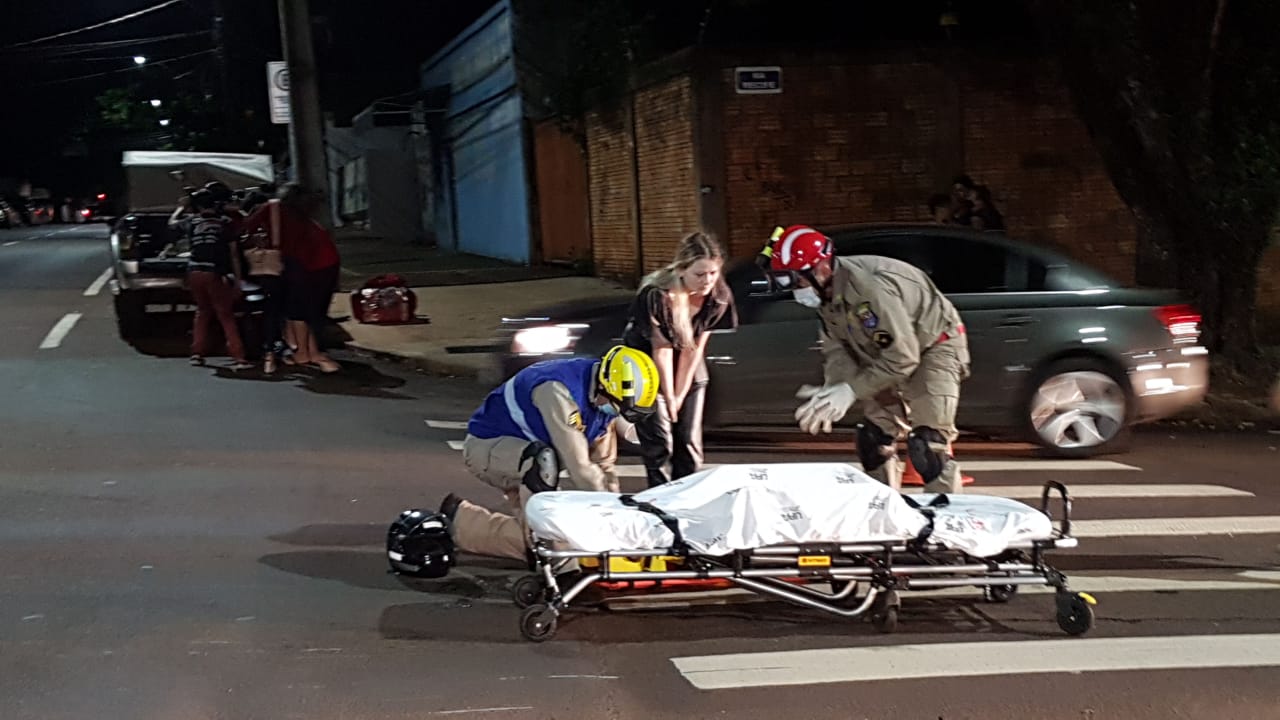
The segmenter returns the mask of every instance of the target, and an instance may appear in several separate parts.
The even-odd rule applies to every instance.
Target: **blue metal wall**
[[[451,89],[443,144],[444,181],[437,191],[437,225],[435,229],[442,245],[461,251],[521,263],[529,263],[531,238],[520,96],[513,58],[512,14],[508,0],[502,0],[421,67],[423,89],[447,84]]]

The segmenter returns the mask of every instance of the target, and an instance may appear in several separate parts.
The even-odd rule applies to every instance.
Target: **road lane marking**
[[[1264,516],[1238,516],[1159,518],[1136,518],[1093,520],[1072,520],[1070,533],[1077,538],[1152,537],[1165,536],[1246,535],[1257,534],[1280,534],[1280,516],[1268,515]]]
[[[472,708],[453,710],[433,711],[428,714],[434,715],[451,715],[492,713],[521,711],[534,709],[533,706],[500,706],[502,707]]]
[[[1143,468],[1112,461],[1086,460],[1053,460],[1030,459],[1017,461],[995,460],[975,460],[961,463],[962,471],[982,472],[1021,471],[1047,471],[1070,472],[1105,471],[1136,471],[1141,472]],[[621,477],[644,477],[644,471],[642,466],[621,465],[617,468]],[[462,450],[462,441],[447,441],[448,446],[454,450]],[[703,469],[715,468],[718,464],[706,464]],[[861,468],[860,463],[851,462],[848,464]],[[1038,496],[1040,491],[1038,487],[1033,495]],[[1147,495],[1129,495],[1134,498]]]
[[[53,327],[41,343],[39,349],[53,349],[59,347],[66,336],[81,318],[81,313],[68,313],[61,318]]]
[[[1069,587],[1074,591],[1091,593],[1105,599],[1106,595],[1128,593],[1225,592],[1280,591],[1280,577],[1273,582],[1262,582],[1254,580],[1202,579],[1183,580],[1171,578],[1125,576],[1097,576],[1072,574],[1068,576]],[[698,592],[666,592],[659,594],[618,597],[606,600],[609,609],[615,611],[650,611],[660,609],[678,609],[704,605],[749,604],[778,602],[773,598],[743,589],[730,588]],[[903,594],[904,602],[911,603],[911,599],[958,598],[978,599],[982,597],[981,589],[971,586],[955,588],[911,590]],[[1018,594],[1048,595],[1056,591],[1050,586],[1020,585]],[[1240,573],[1241,577],[1250,577],[1249,573]]]
[[[426,426],[437,429],[464,430],[468,427],[468,422],[448,421],[425,419]]]
[[[8,247],[13,246],[19,244],[20,241],[9,241],[4,243],[4,247]]]
[[[1280,633],[1156,637],[1142,637],[1025,641],[944,643],[733,654],[671,658],[676,668],[694,687],[703,690],[969,676],[1011,675],[1041,673],[1070,673],[1207,668],[1267,667],[1280,665]]]
[[[92,282],[84,292],[83,295],[87,297],[95,296],[99,294],[112,275],[113,269],[108,267]]]

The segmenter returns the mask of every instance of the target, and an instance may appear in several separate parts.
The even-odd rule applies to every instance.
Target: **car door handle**
[[[1034,316],[1026,315],[1007,315],[1002,317],[998,327],[1018,327],[1028,325],[1035,322]]]
[[[707,356],[706,360],[714,364],[721,365],[736,365],[736,360],[731,356]]]

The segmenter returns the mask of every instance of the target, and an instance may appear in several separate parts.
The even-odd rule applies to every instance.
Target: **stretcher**
[[[1078,545],[1071,533],[1071,501],[1067,488],[1059,482],[1045,482],[1038,509],[1007,498],[965,495],[901,494],[844,462],[718,466],[640,493],[546,492],[531,497],[525,509],[533,573],[518,580],[513,589],[514,602],[521,608],[520,633],[529,641],[542,642],[555,635],[559,618],[592,586],[604,592],[652,593],[702,591],[732,586],[845,618],[870,620],[883,633],[897,627],[902,593],[968,586],[981,588],[990,602],[1009,602],[1022,584],[1054,587],[1056,618],[1061,630],[1076,637],[1092,629],[1094,597],[1070,591],[1066,577],[1045,562],[1046,551]],[[1048,506],[1056,493],[1060,514],[1056,526]]]

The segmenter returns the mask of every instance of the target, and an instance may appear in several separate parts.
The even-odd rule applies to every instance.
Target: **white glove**
[[[838,383],[819,387],[806,385],[801,387],[795,395],[800,399],[808,399],[794,413],[800,428],[811,434],[817,434],[820,430],[825,433],[831,433],[832,424],[843,418],[856,399],[854,392],[848,383]]]

